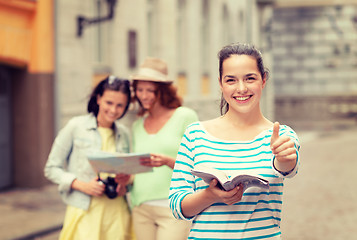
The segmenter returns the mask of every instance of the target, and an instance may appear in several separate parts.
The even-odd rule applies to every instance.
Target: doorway
[[[12,184],[12,178],[11,143],[11,105],[10,107],[11,101],[10,102],[11,97],[10,95],[11,93],[11,68],[4,65],[0,65],[0,189],[8,187]]]

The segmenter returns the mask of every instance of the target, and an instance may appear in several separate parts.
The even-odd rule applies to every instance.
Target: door
[[[11,131],[11,125],[10,117],[11,119],[10,110],[10,72],[10,68],[0,64],[0,189],[10,186],[12,183],[12,177],[11,179],[12,174],[11,155],[11,139],[10,135]]]

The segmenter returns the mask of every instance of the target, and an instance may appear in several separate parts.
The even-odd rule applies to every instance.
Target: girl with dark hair
[[[249,44],[242,44],[238,43],[223,47],[219,53],[219,82],[222,93],[221,116],[211,120],[191,124],[187,129],[181,143],[177,157],[170,188],[170,206],[175,218],[194,221],[188,239],[281,239],[280,223],[281,217],[283,186],[283,180],[296,175],[299,163],[298,152],[300,147],[296,133],[288,126],[271,122],[263,116],[260,107],[260,99],[268,77],[267,71],[264,67],[261,54],[255,47]],[[268,180],[270,184],[268,189],[253,187],[246,189],[240,184],[228,192],[221,189],[216,179],[211,180],[209,184],[192,174],[191,170],[201,166],[206,166],[224,171],[228,177],[242,174],[257,175]]]
[[[134,100],[139,103],[138,119],[134,122],[132,127],[133,141],[133,152],[151,152],[151,158],[142,159],[142,164],[153,167],[153,172],[139,174],[135,175],[133,185],[130,194],[133,208],[132,212],[134,229],[137,240],[186,240],[189,232],[190,222],[180,221],[174,218],[171,213],[168,201],[170,181],[180,141],[187,126],[193,122],[198,120],[197,114],[191,109],[182,106],[182,101],[177,94],[176,88],[168,77],[167,66],[163,60],[155,58],[147,58],[141,66],[137,74],[132,77],[133,82]]]
[[[125,79],[120,79],[113,76],[110,76],[100,82],[94,89],[91,94],[88,103],[87,109],[88,113],[92,113],[96,116],[98,115],[99,107],[99,105],[97,101],[98,96],[103,96],[104,92],[107,90],[109,90],[123,93],[126,97],[127,102],[121,116],[117,119],[119,119],[125,115],[129,107],[131,95],[129,81]]]
[[[54,142],[44,170],[46,178],[59,185],[60,195],[67,206],[63,227],[59,238],[64,240],[77,239],[110,239],[127,240],[132,239],[131,232],[131,217],[125,197],[126,191],[126,186],[129,176],[117,176],[116,181],[120,180],[116,189],[117,197],[106,196],[103,182],[114,181],[115,177],[105,173],[100,173],[100,180],[87,160],[86,153],[93,149],[111,152],[122,152],[126,153],[130,151],[130,142],[129,133],[125,126],[116,121],[123,117],[127,111],[130,103],[130,84],[128,80],[118,78],[110,76],[100,82],[94,89],[90,96],[87,109],[89,114],[72,118],[59,133]]]

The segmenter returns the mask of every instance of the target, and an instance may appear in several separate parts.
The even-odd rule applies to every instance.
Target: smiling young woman
[[[198,120],[197,114],[192,109],[182,106],[182,100],[177,94],[177,90],[172,81],[168,77],[167,64],[161,59],[148,57],[141,66],[137,74],[132,77],[135,102],[139,104],[138,114],[139,118],[134,122],[132,127],[133,139],[133,150],[137,152],[151,152],[151,158],[142,159],[142,164],[153,167],[153,172],[140,174],[135,176],[131,192],[131,197],[133,208],[133,222],[137,240],[186,240],[188,235],[191,223],[184,221],[180,221],[174,218],[171,213],[168,202],[170,181],[179,145],[185,130],[188,125]]]
[[[298,158],[299,142],[296,134],[290,127],[272,122],[264,117],[260,108],[261,95],[267,81],[268,73],[263,64],[261,53],[253,45],[237,43],[223,47],[219,53],[219,82],[222,93],[221,106],[221,117],[193,124],[188,127],[181,142],[177,157],[170,188],[170,207],[175,217],[179,219],[188,220],[194,219],[191,229],[189,239],[281,239],[280,225],[282,204],[283,184],[283,179],[287,177],[293,177],[297,172],[299,160]],[[258,175],[270,182],[269,189],[251,188],[243,192],[243,187],[239,185],[232,190],[226,192],[218,187],[216,178],[208,184],[201,179],[193,175],[190,171],[201,164],[227,172],[228,176],[245,174]]]
[[[105,195],[105,187],[102,182],[98,181],[98,174],[102,180],[107,182],[108,177],[113,177],[107,173],[96,173],[89,163],[86,155],[87,151],[98,150],[110,152],[130,152],[129,130],[118,121],[127,112],[130,102],[131,94],[129,81],[110,76],[101,81],[92,91],[87,108],[89,114],[73,117],[58,134],[54,142],[45,167],[45,176],[50,180],[59,185],[59,189],[63,200],[67,205],[63,227],[59,240],[92,239],[113,239],[128,240],[132,239],[131,217],[128,205],[124,196],[126,192],[126,182],[130,177],[122,178],[124,182],[120,182],[116,190],[118,196],[112,199]]]
[[[97,117],[98,126],[107,128],[111,128],[114,122],[121,117],[126,109],[126,107],[128,104],[128,98],[126,94],[124,93],[112,90],[107,90],[105,91],[104,91],[103,95],[98,95],[97,98],[97,103],[99,107],[99,109]]]
[[[250,114],[250,117],[260,117],[260,101],[262,93],[266,83],[266,72],[262,76],[257,66],[256,61],[253,57],[245,55],[232,55],[223,62],[223,69],[222,75],[220,78],[220,85],[223,97],[233,112],[244,114]]]

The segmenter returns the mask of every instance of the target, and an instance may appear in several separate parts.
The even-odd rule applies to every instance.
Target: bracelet
[[[289,174],[294,170],[292,169],[286,172],[283,172],[276,169],[278,172],[285,176]]]
[[[291,173],[295,168],[295,167],[292,169],[288,171],[284,172],[281,171],[276,168],[274,163],[275,161],[275,155],[273,159],[272,162],[273,160],[273,165],[274,169],[280,173],[285,176]]]

